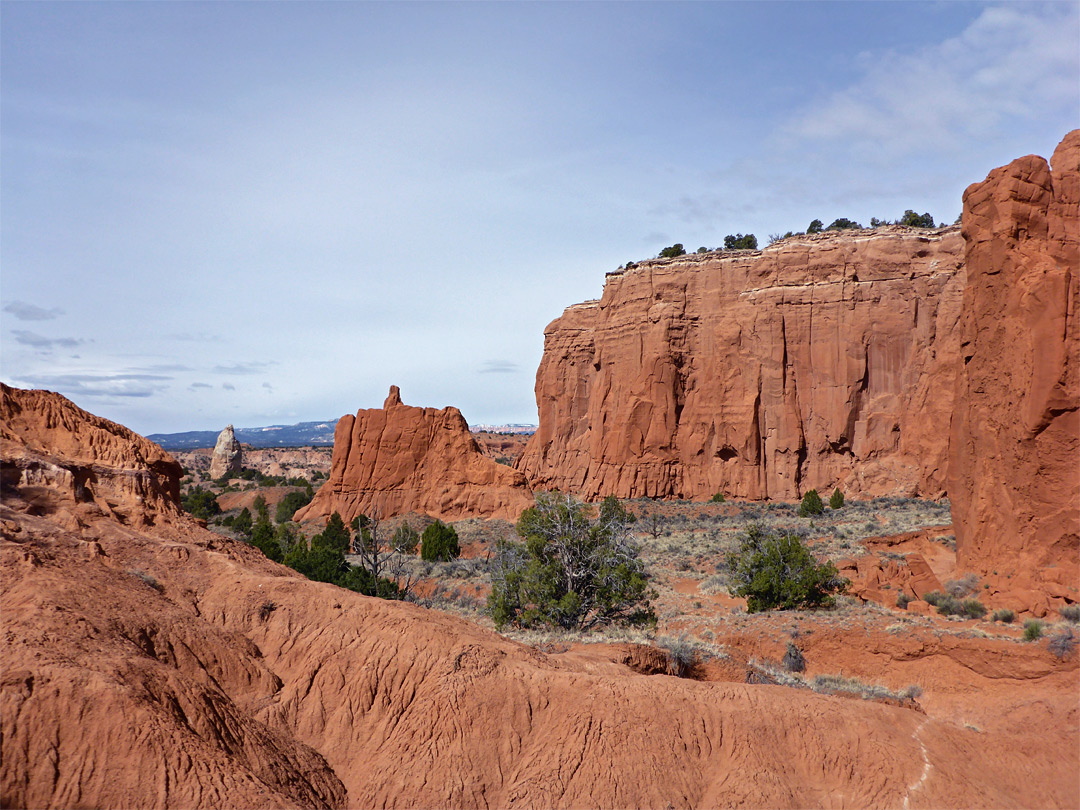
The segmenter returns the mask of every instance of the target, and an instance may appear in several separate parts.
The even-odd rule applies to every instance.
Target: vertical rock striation
[[[700,498],[721,491],[737,497],[793,499],[810,489],[840,486],[850,494],[942,496],[945,491],[948,440],[964,278],[960,229],[917,230],[895,226],[871,231],[845,231],[790,238],[760,251],[724,252],[648,261],[608,275],[602,299],[572,306],[545,330],[545,352],[535,380],[540,424],[518,465],[534,488],[559,488],[592,499],[603,496]]]
[[[533,501],[523,474],[483,456],[458,408],[439,409],[414,407],[402,404],[398,387],[393,385],[382,409],[360,409],[355,416],[345,415],[337,422],[330,477],[309,505],[296,513],[297,521],[329,516],[336,510],[347,523],[360,513],[387,518],[417,510],[449,521],[476,516],[516,519]]]
[[[1080,337],[1077,315],[1080,256],[1080,129],[1067,134],[1049,161],[1034,155],[1023,157],[991,172],[983,182],[970,186],[964,194],[963,226],[968,280],[963,302],[963,342],[958,365],[957,406],[953,422],[949,483],[957,542],[958,565],[983,572],[1001,563],[1014,570],[1066,563],[1075,572],[1080,546]]]

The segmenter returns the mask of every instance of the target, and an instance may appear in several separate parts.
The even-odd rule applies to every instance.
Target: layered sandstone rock
[[[1028,571],[1049,565],[1066,564],[1075,582],[1080,544],[1080,328],[1078,322],[1080,251],[1080,132],[1067,134],[1048,164],[1042,157],[1026,156],[990,173],[984,182],[969,186],[964,196],[963,222],[968,280],[963,307],[963,341],[952,435],[949,484],[960,568],[984,572],[997,568]]]
[[[210,477],[214,479],[221,479],[233,474],[239,473],[242,467],[242,448],[234,433],[234,427],[230,423],[219,435],[212,454],[210,466]]]
[[[897,227],[793,237],[760,251],[726,252],[649,261],[608,275],[601,300],[572,306],[545,331],[545,349],[535,384],[540,424],[518,465],[534,488],[556,488],[594,499],[604,495],[699,498],[721,491],[738,497],[792,499],[811,488],[828,489],[838,485],[848,494],[942,496],[945,490],[948,433],[959,339],[958,321],[964,284],[960,229],[916,230]]]
[[[523,474],[483,456],[458,409],[451,407],[441,409],[413,407],[402,404],[397,386],[392,386],[382,409],[360,409],[355,416],[346,415],[337,422],[330,478],[308,506],[296,513],[296,521],[327,517],[336,511],[348,522],[360,513],[386,518],[416,511],[451,521],[474,516],[515,519],[533,502]]]
[[[612,659],[543,653],[457,618],[406,603],[378,600],[302,578],[243,543],[230,541],[183,519],[137,529],[99,511],[73,532],[22,500],[5,498],[0,507],[0,610],[5,628],[0,643],[0,806],[7,807],[703,807],[1067,807],[1077,805],[1075,661],[1061,662],[1040,646],[910,631],[851,640],[835,625],[806,637],[807,659],[817,672],[853,671],[852,654],[896,666],[895,678],[918,680],[929,695],[950,694],[962,678],[996,702],[979,729],[965,728],[951,710],[929,715],[914,708],[814,694],[811,690],[642,675]],[[36,399],[47,409],[20,419],[41,425],[60,407],[69,419],[64,435],[94,437],[102,425],[50,397]],[[22,431],[7,437],[17,458],[42,445],[71,447],[75,455],[55,454],[57,465],[81,464],[83,442],[59,443]],[[136,436],[126,450],[110,429],[97,447],[123,466],[143,452]],[[658,671],[659,657],[637,655],[638,671]],[[757,649],[767,640],[757,632],[730,641]]]
[[[79,506],[78,513],[93,513],[96,509],[120,518],[141,523],[179,512],[179,480],[183,473],[179,464],[157,445],[118,424],[85,412],[60,395],[49,391],[16,389],[0,383],[0,451],[3,497],[26,503],[36,514],[50,514],[62,506]]]

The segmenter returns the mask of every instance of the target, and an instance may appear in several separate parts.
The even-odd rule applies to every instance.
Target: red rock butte
[[[969,186],[964,195],[963,220],[968,280],[963,299],[962,340],[957,375],[948,486],[957,540],[958,565],[984,574],[995,568],[1027,570],[1063,564],[1074,584],[1080,562],[1080,327],[1078,321],[1080,254],[1080,129],[1067,134],[1049,161],[1029,155],[991,172],[983,182]]]
[[[960,228],[921,230],[894,226],[868,231],[847,231],[792,237],[759,251],[720,252],[646,261],[608,275],[601,300],[572,306],[546,328],[544,354],[535,380],[540,424],[518,464],[534,488],[556,488],[594,499],[602,496],[700,499],[721,491],[730,497],[792,499],[812,488],[839,486],[848,494],[939,497],[945,494],[950,420],[960,340],[959,324],[965,279]]]
[[[474,516],[515,520],[533,501],[524,474],[484,456],[458,408],[423,408],[403,405],[397,386],[392,386],[382,409],[360,409],[355,416],[345,415],[337,422],[330,476],[310,504],[295,515],[298,521],[329,517],[336,510],[347,523],[360,513],[386,518],[417,511],[449,521]]]

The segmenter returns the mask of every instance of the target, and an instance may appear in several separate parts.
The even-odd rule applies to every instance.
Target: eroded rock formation
[[[239,473],[242,467],[242,447],[235,435],[233,424],[229,424],[219,435],[212,454],[210,466],[210,477],[216,480],[224,478],[230,475]]]
[[[483,455],[459,410],[452,407],[441,409],[413,407],[402,404],[398,387],[393,385],[382,409],[362,409],[337,421],[331,471],[328,482],[322,486],[311,503],[296,514],[296,521],[327,517],[336,511],[348,522],[360,513],[385,518],[417,511],[450,521],[475,516],[515,519],[533,502],[524,475]]]
[[[908,707],[815,694],[809,690],[640,675],[615,656],[549,655],[456,618],[411,604],[379,600],[304,579],[245,544],[220,537],[181,516],[137,529],[102,511],[81,514],[60,479],[51,479],[57,510],[41,515],[29,501],[6,497],[0,507],[0,611],[4,625],[0,687],[0,805],[7,807],[640,807],[811,807],[1076,806],[1076,663],[1061,663],[1037,646],[911,633],[863,639],[854,646],[834,624],[807,639],[810,667],[873,643],[869,658],[890,661],[932,691],[941,672],[950,691],[959,673],[1018,711],[988,713],[981,729],[966,728],[947,710],[939,718]],[[160,467],[143,464],[138,436],[124,449],[117,433],[53,394],[24,392],[22,425],[48,425],[52,413],[67,418],[60,443],[22,429],[4,437],[11,458],[30,457],[46,445],[63,468],[108,460],[113,470],[154,477]],[[740,636],[741,644],[761,645],[761,633]],[[67,530],[64,514],[81,519],[78,531]],[[94,436],[102,442],[66,441]]]
[[[850,495],[944,495],[964,271],[960,229],[917,230],[892,228],[793,237],[761,251],[696,255],[649,261],[608,275],[601,300],[572,306],[545,330],[545,351],[535,381],[540,424],[518,465],[534,488],[557,488],[594,499],[605,495],[700,498],[719,492],[740,497],[794,499],[810,488],[840,487]]]
[[[1033,154],[992,171],[983,182],[970,186],[964,194],[963,224],[968,282],[964,294],[961,355],[952,438],[949,485],[957,543],[958,565],[984,573],[995,568],[1026,571],[1064,563],[1075,577],[1080,556],[1080,342],[1078,276],[1080,269],[1080,132],[1068,134],[1048,162]]]
[[[75,508],[67,512],[72,515],[90,515],[101,512],[135,523],[152,522],[156,517],[179,512],[179,482],[183,470],[165,450],[121,425],[85,412],[68,400],[52,392],[12,388],[0,382],[0,460],[3,464],[0,482],[4,498],[25,502],[34,514],[51,514],[64,505]]]

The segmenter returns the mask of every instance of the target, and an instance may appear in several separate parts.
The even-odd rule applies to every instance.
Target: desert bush
[[[1008,624],[1015,621],[1016,615],[1014,611],[1010,609],[998,609],[993,614],[991,619],[995,622],[999,622]]]
[[[973,598],[962,601],[962,613],[970,618],[979,619],[986,615],[988,609],[978,600]]]
[[[717,503],[724,503],[726,499],[723,492],[717,492],[710,498],[710,502]]]
[[[724,250],[756,250],[758,247],[758,240],[754,234],[745,234],[740,233],[733,235],[727,235],[724,240]]]
[[[843,493],[836,487],[830,498],[829,505],[830,509],[837,510],[841,509],[844,505],[845,499]]]
[[[782,662],[783,668],[789,672],[803,672],[805,669],[805,659],[800,649],[794,643],[789,642],[784,656]]]
[[[458,535],[454,528],[437,520],[425,529],[421,538],[421,556],[423,560],[430,561],[451,560],[460,556],[460,549]]]
[[[231,523],[231,529],[235,532],[246,537],[250,537],[252,533],[253,525],[252,517],[249,509],[245,507],[234,517]]]
[[[261,604],[258,613],[260,620],[264,622],[268,619],[273,612],[277,609],[278,605],[270,599]]]
[[[278,524],[292,520],[297,510],[311,502],[312,496],[308,490],[303,492],[290,492],[278,503],[275,513],[275,519]]]
[[[838,576],[837,569],[830,563],[817,563],[801,539],[793,533],[774,534],[755,524],[748,528],[738,549],[729,555],[727,562],[733,587],[731,594],[747,598],[747,609],[750,613],[765,610],[822,607],[829,607],[836,603],[832,594],[844,592],[849,581]]]
[[[812,489],[804,495],[798,511],[799,516],[805,517],[813,515],[818,515],[822,514],[824,510],[824,506],[820,497],[816,489]]]
[[[1048,645],[1049,651],[1060,660],[1067,658],[1078,643],[1071,628],[1064,628],[1049,640]]]
[[[980,618],[986,614],[987,608],[976,599],[962,600],[950,594],[935,591],[927,594],[923,597],[925,601],[937,608],[939,614],[949,616],[947,615],[965,616],[971,618]]]
[[[1076,604],[1070,604],[1062,607],[1059,611],[1060,616],[1065,620],[1075,623],[1080,622],[1080,605]]]
[[[1024,622],[1024,635],[1023,637],[1025,641],[1034,641],[1040,638],[1043,634],[1043,623],[1036,619],[1029,619]]]
[[[680,677],[684,677],[696,661],[696,650],[684,633],[676,638],[658,638],[656,644],[665,651],[668,665],[668,673]]]
[[[538,493],[535,505],[523,513],[515,527],[523,542],[499,540],[491,566],[492,589],[487,607],[498,628],[510,623],[525,627],[541,625],[581,630],[617,621],[646,622],[654,616],[647,600],[647,579],[639,548],[631,542],[627,522],[622,513],[611,509],[592,520],[587,505],[557,493]]]
[[[908,605],[912,600],[910,596],[902,591],[897,594],[896,605],[901,608],[906,609]]]
[[[200,486],[193,486],[181,499],[182,508],[194,517],[206,520],[215,515],[219,514],[221,510],[213,493],[204,489]]]
[[[675,243],[674,245],[665,248],[660,251],[659,256],[661,258],[673,258],[685,255],[686,251],[682,243]]]
[[[977,589],[978,583],[978,575],[971,573],[959,579],[953,580],[946,582],[944,586],[947,593],[952,596],[958,598],[962,598],[972,593]]]

